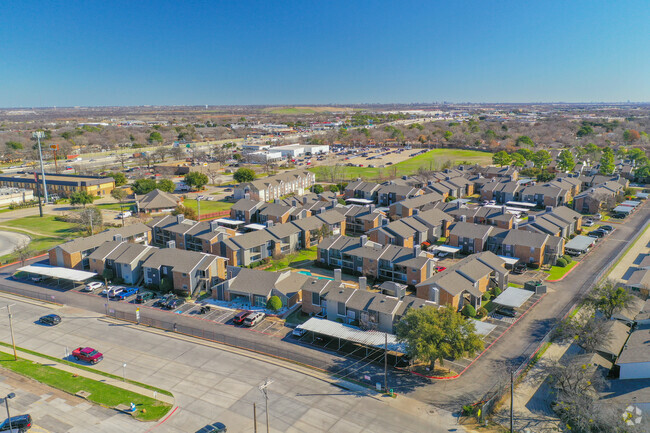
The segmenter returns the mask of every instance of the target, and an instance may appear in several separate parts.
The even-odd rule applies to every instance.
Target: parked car
[[[123,219],[132,216],[132,212],[130,211],[125,211],[118,214],[117,218]]]
[[[61,321],[61,317],[55,314],[51,314],[40,317],[39,320],[40,323],[52,326],[59,324]]]
[[[265,314],[261,312],[257,312],[249,315],[244,319],[243,325],[247,327],[252,327],[256,325],[264,319],[265,315]]]
[[[251,314],[251,312],[249,311],[243,311],[238,313],[233,317],[233,321],[235,324],[242,325],[247,316]]]
[[[29,279],[33,282],[42,282],[44,278],[43,276],[33,276]]]
[[[614,231],[614,227],[610,225],[601,225],[598,230],[602,230],[608,233],[608,234]]]
[[[28,413],[23,415],[19,415],[6,419],[0,425],[0,432],[15,433],[23,433],[28,431],[32,426],[32,417]]]
[[[91,364],[95,364],[103,360],[103,355],[94,348],[88,347],[83,348],[79,347],[73,350],[72,355],[75,359],[80,360],[91,363]]]
[[[522,274],[526,272],[527,270],[527,265],[524,263],[516,263],[513,267],[513,271],[512,269],[513,274]]]
[[[175,297],[171,297],[166,303],[161,306],[162,309],[171,310],[177,309],[178,308],[185,303],[185,300],[181,298]]]
[[[144,292],[141,292],[137,294],[134,302],[138,304],[140,304],[144,303],[148,300],[153,299],[155,293],[148,291]]]
[[[210,312],[211,308],[210,306],[206,305],[203,306],[202,305],[197,314],[205,314],[209,312]]]
[[[81,289],[82,292],[92,292],[97,289],[101,288],[104,284],[101,282],[90,282]]]
[[[294,328],[291,335],[298,338],[303,336],[306,332],[307,331],[303,328],[299,326],[295,328]]]
[[[435,268],[436,272],[441,272],[447,269],[446,267],[442,266],[436,266]]]
[[[123,300],[131,296],[136,295],[139,291],[140,290],[136,287],[128,287],[123,290],[114,297],[117,300]]]
[[[586,227],[590,227],[594,226],[595,222],[592,220],[588,219],[588,220],[583,221],[582,225]]]
[[[516,311],[513,308],[509,307],[499,307],[496,309],[496,313],[507,317],[513,317],[513,319],[516,315]]]
[[[168,294],[163,296],[156,301],[154,302],[153,306],[162,308],[162,306],[166,304],[173,296],[172,294]]]
[[[203,428],[202,431],[206,433],[226,433],[227,431],[227,427],[222,423],[218,422],[213,424],[212,424]]]
[[[125,290],[125,287],[121,286],[115,286],[109,290],[108,293],[108,297],[111,298],[116,298],[121,292]]]
[[[591,231],[588,235],[589,237],[600,238],[602,238],[608,234],[606,231],[599,229]]]

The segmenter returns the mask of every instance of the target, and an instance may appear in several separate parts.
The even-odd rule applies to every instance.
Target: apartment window
[[[320,296],[318,293],[314,292],[312,294],[312,304],[317,306],[320,305]]]
[[[338,302],[337,311],[338,315],[343,316],[345,316],[346,311],[346,307],[344,302]]]

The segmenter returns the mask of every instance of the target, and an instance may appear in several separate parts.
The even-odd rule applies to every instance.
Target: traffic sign
[[[59,145],[57,144],[51,144],[50,143],[49,148],[53,150],[57,150],[59,149]]]

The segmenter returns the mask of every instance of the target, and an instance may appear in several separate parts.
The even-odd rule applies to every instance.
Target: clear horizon
[[[0,17],[0,105],[7,108],[131,106],[189,106],[419,104],[554,104],[645,103],[650,100],[650,58],[646,54],[650,39],[646,26],[650,16],[650,5],[643,1],[629,0],[613,3],[601,1],[550,1],[535,5],[507,0],[496,4],[477,1],[443,2],[347,2],[335,1],[323,4],[288,1],[278,4],[258,2],[156,1],[67,4],[61,7],[48,0],[9,1]]]

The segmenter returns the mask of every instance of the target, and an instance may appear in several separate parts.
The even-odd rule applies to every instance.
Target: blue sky
[[[0,10],[0,106],[37,106],[185,104],[297,104],[419,102],[541,102],[650,101],[650,4],[647,0],[587,1],[420,1],[214,1],[94,1],[7,0]]]

